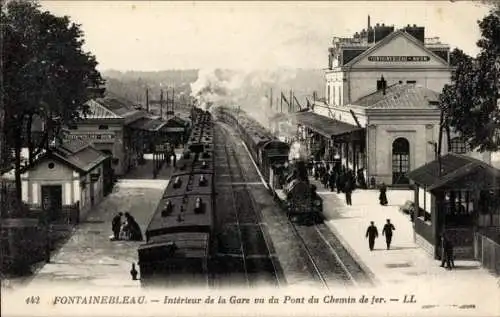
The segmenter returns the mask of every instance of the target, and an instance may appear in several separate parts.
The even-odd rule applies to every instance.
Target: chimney
[[[381,77],[381,82],[383,93],[383,95],[386,95],[387,82],[386,81],[382,75]]]
[[[370,15],[368,15],[368,19],[366,20],[368,20],[367,27],[368,25],[367,29],[370,29],[371,25],[371,22]]]

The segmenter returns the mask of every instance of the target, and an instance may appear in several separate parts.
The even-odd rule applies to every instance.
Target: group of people
[[[142,233],[139,225],[133,216],[126,212],[124,213],[120,212],[115,215],[112,221],[112,231],[113,233],[112,240],[142,241],[143,239]]]
[[[338,163],[331,165],[328,163],[316,163],[310,162],[308,165],[309,174],[314,177],[315,180],[320,180],[325,189],[330,189],[333,193],[336,189],[338,193],[345,192],[347,205],[352,205],[352,193],[356,187],[357,178],[353,170],[349,169],[344,166],[342,166]]]
[[[378,238],[378,230],[373,221],[372,222],[371,220],[370,225],[367,229],[366,234],[366,238],[368,238],[370,252],[374,250],[375,243],[375,239]],[[395,227],[390,221],[390,219],[387,219],[387,221],[383,228],[382,233],[385,237],[386,241],[387,250],[389,250],[392,241],[393,231],[395,231]]]

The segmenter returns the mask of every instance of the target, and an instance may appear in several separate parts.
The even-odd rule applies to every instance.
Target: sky
[[[67,15],[83,29],[86,41],[85,49],[93,53],[99,62],[99,70],[118,70],[155,71],[171,69],[226,68],[244,69],[305,68],[326,68],[328,60],[328,50],[333,36],[351,36],[367,26],[367,16],[371,15],[371,24],[384,23],[399,28],[411,23],[426,27],[426,37],[438,37],[453,48],[457,47],[474,56],[478,51],[475,44],[479,36],[477,21],[487,14],[488,7],[472,2],[426,1],[394,1],[274,2],[223,2],[111,1],[59,1],[41,1],[42,7],[56,15]]]

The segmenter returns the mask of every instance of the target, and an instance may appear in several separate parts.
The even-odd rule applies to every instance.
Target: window
[[[328,93],[327,100],[328,104],[331,104],[331,91],[330,84],[327,84],[327,95]]]
[[[424,188],[426,187],[419,187],[418,190],[418,205],[419,209],[418,212],[418,217],[423,218],[424,221],[430,222],[431,220],[431,194]]]
[[[416,84],[416,80],[407,80],[406,83],[409,84]]]
[[[336,87],[334,86],[332,86],[332,104],[336,104]]]
[[[456,154],[463,154],[467,153],[470,149],[465,139],[460,137],[456,137],[452,139],[451,138],[448,151]]]
[[[108,129],[108,125],[99,125],[99,130],[107,130]]]

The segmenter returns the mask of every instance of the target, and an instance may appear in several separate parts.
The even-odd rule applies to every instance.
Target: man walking
[[[368,237],[370,251],[373,251],[374,247],[375,240],[378,236],[378,231],[376,225],[375,227],[373,220],[372,222],[371,220],[370,225],[367,229],[366,234],[367,239]]]
[[[344,186],[344,190],[346,198],[346,204],[349,206],[353,205],[352,204],[352,194],[354,187],[354,185],[351,178],[350,178],[348,174],[347,178],[348,177],[346,181]]]
[[[392,239],[393,232],[395,229],[394,225],[391,222],[390,224],[390,219],[387,219],[387,223],[385,224],[383,228],[382,235],[385,235],[386,240],[387,250],[389,250]]]
[[[122,223],[122,219],[123,213],[121,212],[117,213],[112,220],[112,226],[113,236],[114,240],[119,240],[119,234],[121,229]]]
[[[446,235],[446,233],[443,233],[441,237],[441,267],[445,267],[445,263],[446,264],[446,268],[450,270],[454,267],[453,254],[453,247],[451,243],[451,242]]]

